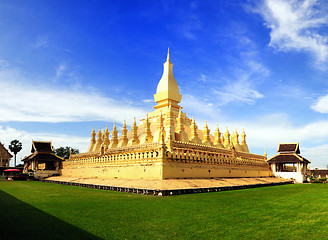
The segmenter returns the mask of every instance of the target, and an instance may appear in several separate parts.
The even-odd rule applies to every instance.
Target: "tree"
[[[10,151],[14,153],[15,158],[15,162],[14,165],[16,168],[16,157],[17,153],[21,151],[22,147],[22,143],[17,140],[13,140],[13,142],[12,140],[9,146]]]
[[[54,149],[54,153],[59,156],[65,159],[68,159],[70,155],[70,152],[72,152],[72,154],[78,154],[80,150],[76,149],[66,146],[67,147],[62,147],[56,148]]]

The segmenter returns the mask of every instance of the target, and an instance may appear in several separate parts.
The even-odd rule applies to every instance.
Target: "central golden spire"
[[[179,91],[179,87],[173,75],[173,65],[170,60],[169,49],[168,50],[167,59],[165,63],[164,64],[164,68],[162,77],[159,83],[158,84],[156,94],[154,94],[154,98],[158,105],[153,108],[159,109],[165,107],[167,107],[171,105],[172,107],[181,108],[177,105],[181,100],[182,95],[180,95]]]

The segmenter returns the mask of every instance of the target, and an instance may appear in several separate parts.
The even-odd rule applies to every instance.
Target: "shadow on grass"
[[[0,190],[0,238],[3,239],[71,239],[102,239],[63,221],[40,210]]]

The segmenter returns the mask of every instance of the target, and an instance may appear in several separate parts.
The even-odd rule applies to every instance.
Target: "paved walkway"
[[[126,179],[112,179],[90,178],[82,178],[57,176],[47,178],[47,180],[67,182],[73,182],[78,183],[99,185],[120,187],[129,188],[147,189],[160,190],[170,190],[187,189],[206,188],[210,188],[230,186],[251,185],[256,184],[281,183],[291,181],[286,179],[272,177],[258,178],[231,178],[209,179],[170,179],[166,180]]]

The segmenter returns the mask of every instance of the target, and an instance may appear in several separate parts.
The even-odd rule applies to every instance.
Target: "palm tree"
[[[17,140],[13,140],[13,142],[12,140],[9,146],[10,151],[14,153],[15,157],[15,165],[14,165],[16,168],[16,157],[17,153],[21,151],[22,147],[22,143]]]

